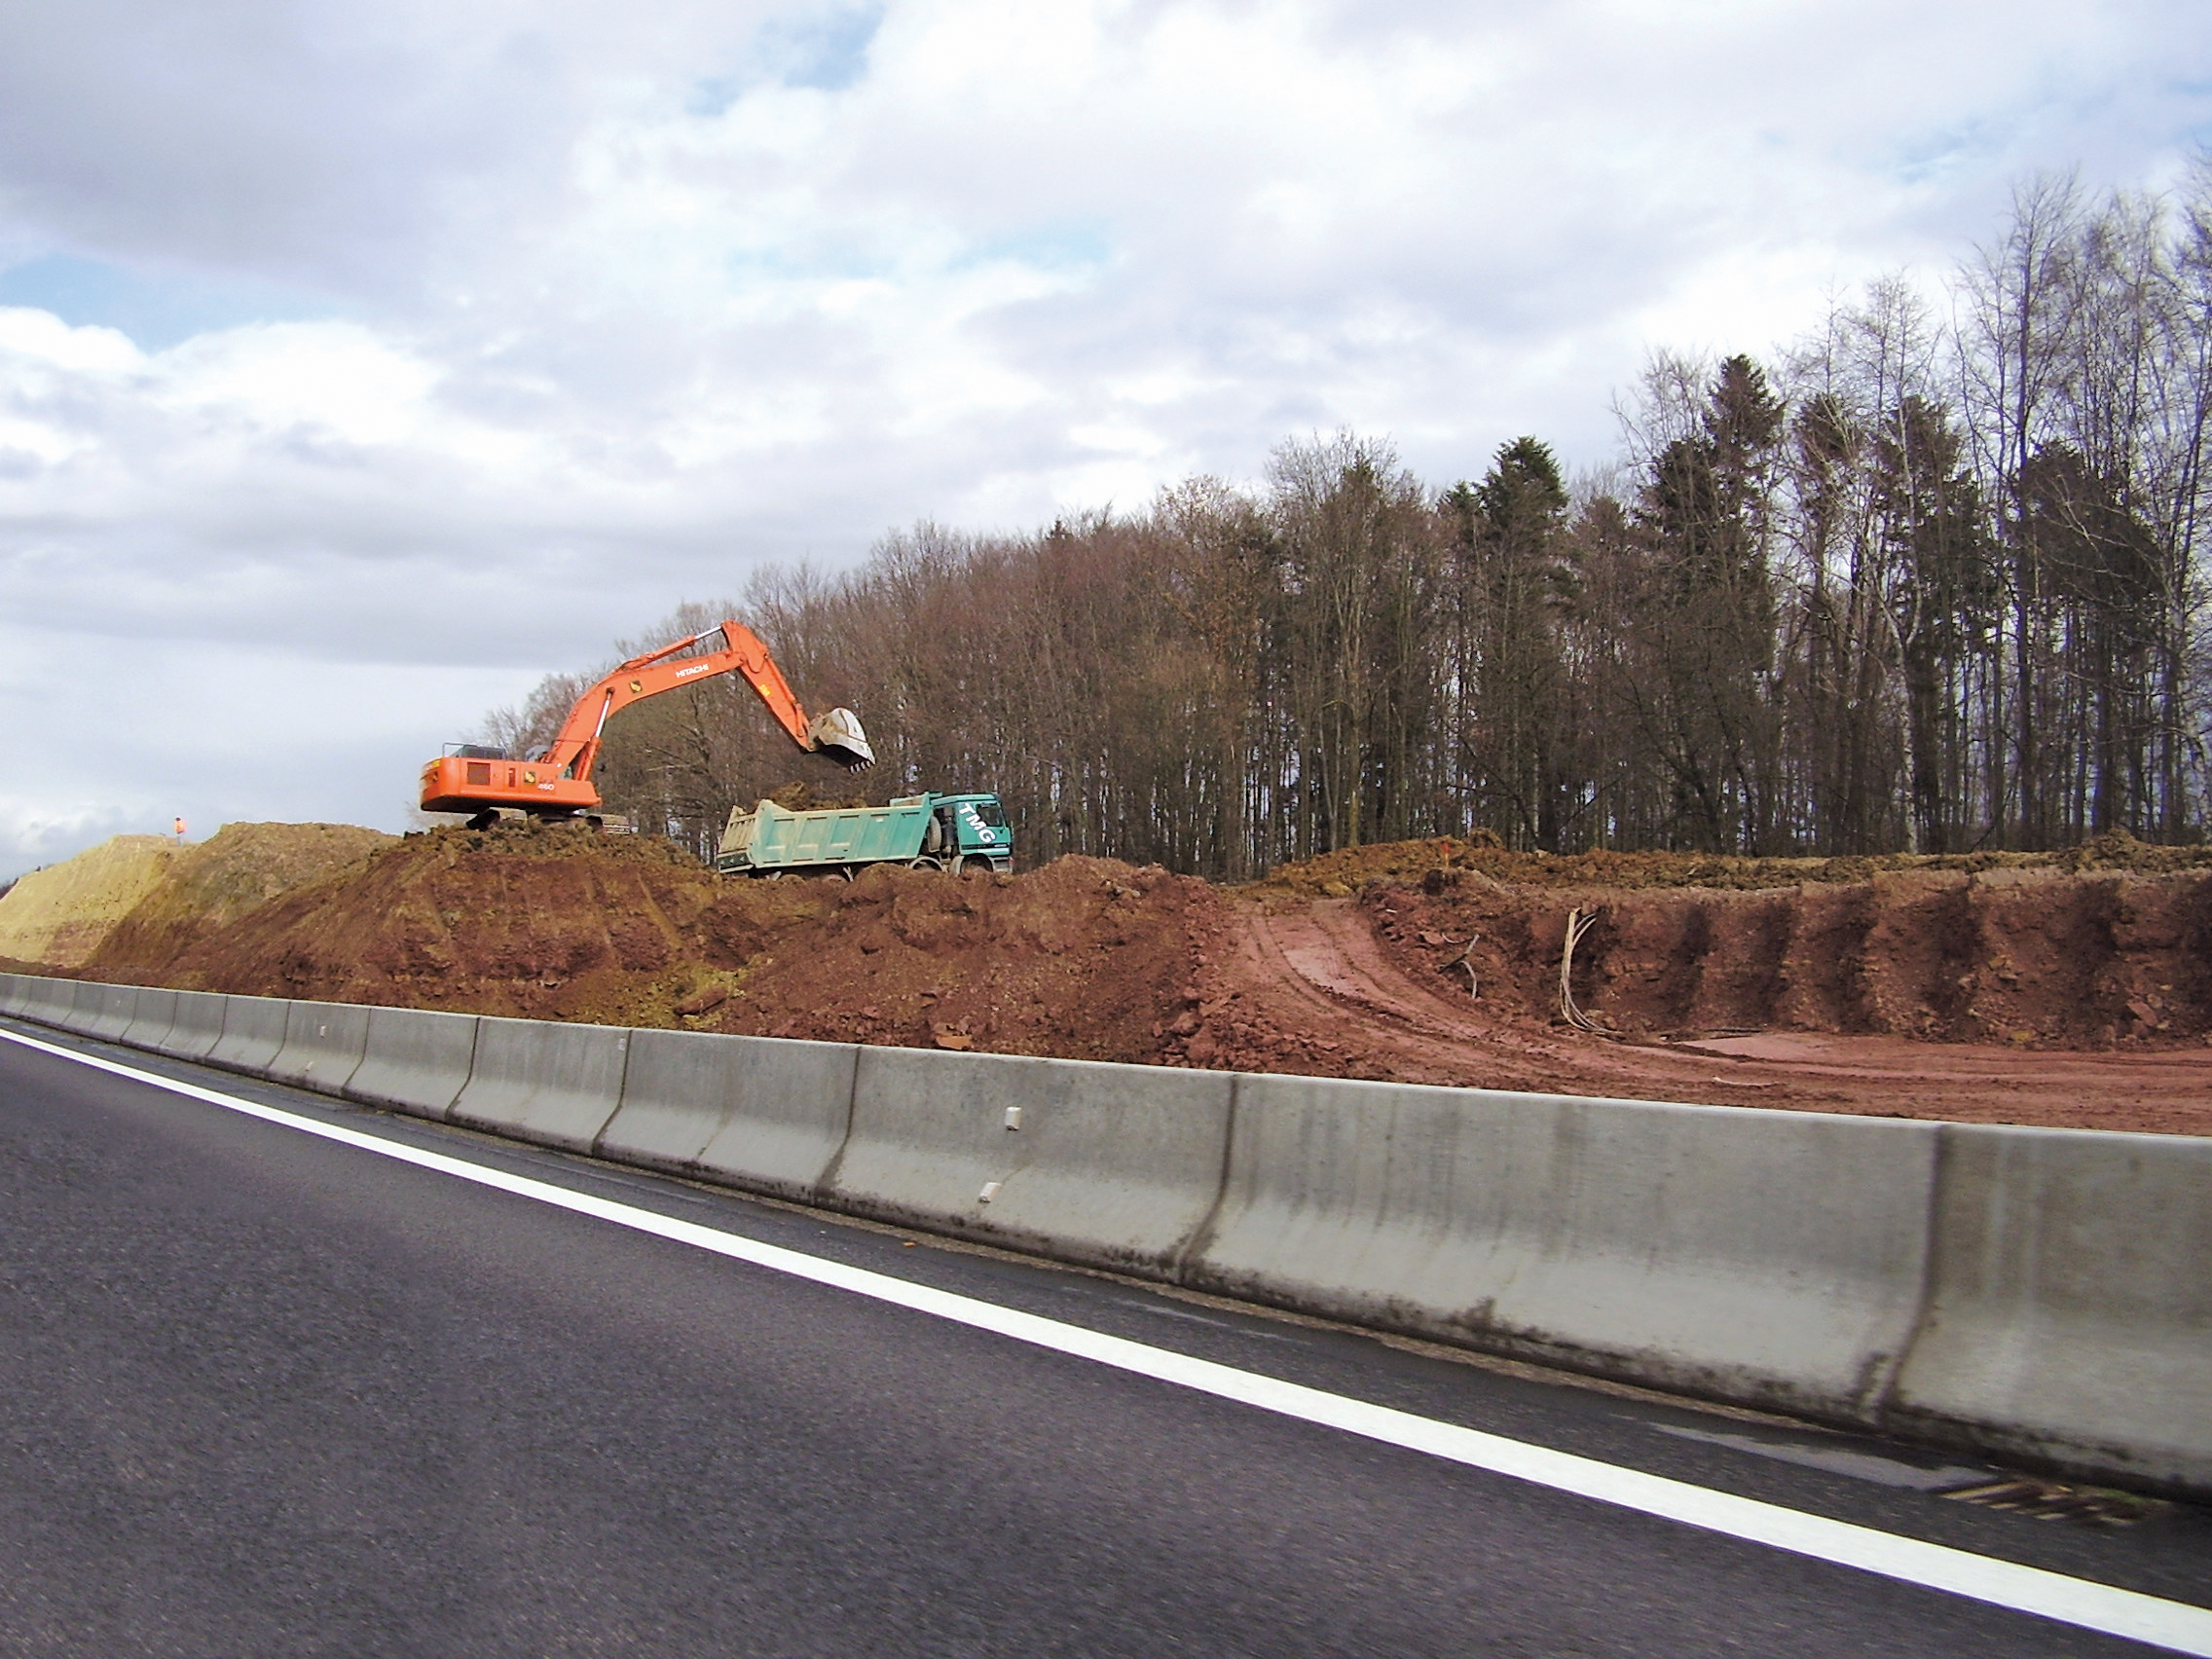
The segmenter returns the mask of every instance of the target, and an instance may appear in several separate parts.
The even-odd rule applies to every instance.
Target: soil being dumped
[[[1549,860],[1464,842],[1417,842],[1331,855],[1239,890],[1101,859],[1067,858],[1022,875],[971,878],[881,866],[843,879],[722,880],[668,842],[513,823],[379,840],[368,856],[211,927],[162,935],[150,910],[98,957],[103,977],[237,992],[602,1022],[1124,1061],[1946,1119],[2212,1134],[2212,854],[2111,840],[2064,855],[1863,861],[1759,861],[1602,854]],[[1570,915],[1589,919],[1576,940],[1562,987]]]

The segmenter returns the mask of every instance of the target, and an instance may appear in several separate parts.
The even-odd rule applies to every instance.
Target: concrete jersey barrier
[[[619,1106],[598,1138],[600,1157],[681,1172],[705,1174],[748,1190],[804,1201],[815,1197],[826,1172],[846,1141],[859,1049],[846,1045],[655,1030],[630,1032],[627,1067]]]
[[[629,1034],[626,1028],[565,1024],[486,1016],[479,1019],[470,1077],[448,1114],[452,1122],[582,1153],[590,1153],[620,1103]]]
[[[21,1014],[33,982],[33,977],[0,972],[0,1014],[15,1016]]]
[[[469,1079],[479,1022],[478,1015],[381,1007],[368,1009],[361,1060],[340,1091],[349,1099],[443,1121]]]
[[[57,979],[50,982],[40,1000],[39,1011],[33,1015],[43,1022],[64,1031],[75,1030],[74,1013],[80,992],[93,989],[78,981]]]
[[[262,1077],[283,1047],[290,1006],[283,1000],[233,995],[224,997],[224,1021],[221,1035],[203,1056],[207,1064]]]
[[[283,1045],[269,1064],[266,1075],[271,1081],[340,1094],[363,1057],[369,1011],[365,1006],[308,1002],[289,1003]]]
[[[76,981],[61,979],[44,979],[27,995],[23,1011],[24,1016],[54,1027],[65,1029],[79,988]]]
[[[175,991],[170,1029],[156,1046],[156,1051],[171,1057],[195,1060],[203,1059],[222,1038],[229,998],[221,993]]]
[[[26,1005],[26,1015],[52,1026],[66,1029],[78,988],[77,981],[51,979],[42,982]]]
[[[70,981],[64,983],[62,999],[58,1005],[60,1011],[57,1022],[62,1029],[81,1035],[90,1035],[92,1027],[107,1010],[107,993],[113,988],[102,982]]]
[[[1829,1418],[1870,1422],[1916,1321],[1937,1136],[1933,1124],[1253,1075],[1241,1081],[1223,1204],[1183,1275],[1194,1286],[1551,1363]]]
[[[128,1046],[158,1052],[173,1028],[178,993],[165,988],[141,987],[138,991],[133,1017],[118,1040]]]
[[[48,978],[40,979],[26,995],[21,1012],[21,1016],[57,1029],[66,1029],[69,1014],[74,1005],[78,982],[72,980]]]
[[[866,1046],[859,1052],[850,1140],[822,1188],[826,1199],[858,1213],[1153,1276],[1168,1276],[1213,1207],[1219,1188],[1234,1080],[1232,1074]]]
[[[24,975],[14,1012],[17,1016],[46,1025],[58,1025],[58,1014],[74,1002],[74,982]]]
[[[1933,1269],[1923,1324],[1895,1386],[1891,1423],[1936,1437],[1955,1437],[1963,1424],[1979,1446],[2183,1492],[2212,1493],[2212,1139],[1945,1124],[1942,1172],[1936,1205]]]
[[[81,1034],[105,1041],[118,1041],[135,1019],[140,990],[136,986],[100,983],[87,984],[80,989],[76,1002],[73,1028]]]

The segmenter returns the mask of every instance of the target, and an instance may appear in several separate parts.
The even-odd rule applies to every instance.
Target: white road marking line
[[[1,1029],[9,1041],[200,1101],[418,1166],[784,1273],[1245,1405],[1732,1537],[2206,1659],[2212,1659],[2212,1610],[1761,1502],[1352,1399],[808,1255],[308,1118]]]

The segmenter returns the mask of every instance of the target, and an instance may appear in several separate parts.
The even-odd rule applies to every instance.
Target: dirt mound
[[[23,875],[0,901],[0,955],[56,970],[77,970],[87,962],[110,931],[154,890],[181,855],[178,846],[161,836],[117,835],[61,864]]]
[[[163,970],[203,940],[283,894],[356,866],[392,837],[360,827],[313,824],[228,824],[207,841],[179,850],[156,885],[102,939],[82,967],[86,976],[127,981],[145,972]]]
[[[635,1023],[659,977],[698,955],[697,920],[714,896],[714,877],[699,863],[664,840],[521,822],[477,831],[453,827],[386,841],[359,866],[281,897],[178,954],[166,974],[179,986],[322,1000],[446,1008],[501,1014]]]
[[[712,1028],[752,1033],[1139,1062],[1161,1058],[1162,1032],[1198,1002],[1194,976],[1203,941],[1222,931],[1224,901],[1202,881],[1099,859],[1069,856],[1028,874],[977,879],[876,866],[851,883],[732,883],[704,919],[710,959],[723,966],[734,994],[711,1017]]]
[[[255,994],[461,1010],[498,1014],[1128,1060],[1157,1057],[1156,1027],[1187,1006],[1196,934],[1220,928],[1220,899],[1202,882],[1099,860],[1066,859],[1026,876],[980,879],[875,866],[854,880],[723,881],[667,841],[517,823],[478,832],[447,828],[385,846],[357,870],[283,897],[179,955],[166,975],[171,984]]]

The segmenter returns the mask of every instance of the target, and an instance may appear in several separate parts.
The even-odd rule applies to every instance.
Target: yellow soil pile
[[[289,892],[357,868],[394,838],[375,830],[348,825],[267,823],[225,825],[214,836],[178,854],[161,880],[104,935],[83,964],[91,976],[128,981],[155,974],[204,938]]]
[[[0,901],[0,956],[57,970],[77,970],[91,958],[108,933],[155,890],[181,855],[179,847],[160,836],[120,834],[61,864],[24,875]]]

